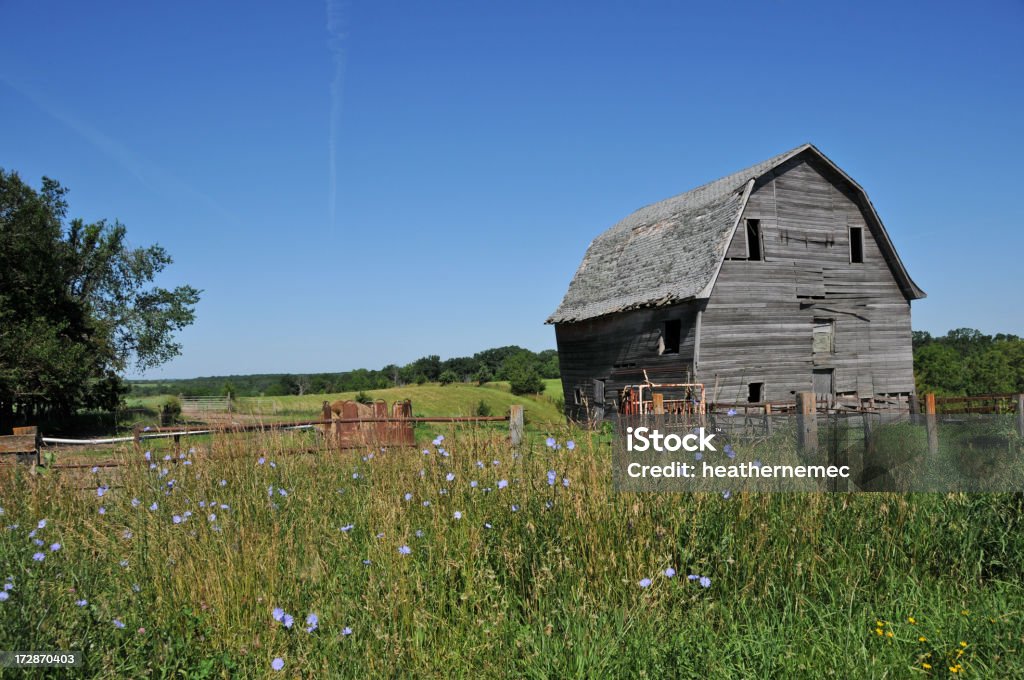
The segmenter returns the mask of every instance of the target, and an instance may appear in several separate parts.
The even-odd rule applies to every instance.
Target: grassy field
[[[484,402],[495,415],[504,415],[512,404],[523,404],[526,422],[540,426],[560,423],[565,420],[558,402],[562,397],[561,380],[545,380],[545,391],[539,395],[513,395],[507,382],[493,382],[482,385],[460,383],[441,386],[435,383],[365,391],[366,395],[373,400],[384,399],[389,405],[397,400],[411,399],[414,413],[419,416],[474,416],[479,403]],[[357,392],[257,398],[240,397],[236,402],[237,412],[241,414],[255,413],[269,421],[311,418],[319,415],[322,402],[350,399],[357,397]],[[127,406],[153,409],[154,413],[169,395],[127,399]]]
[[[140,452],[122,451],[123,468],[76,477],[52,473],[31,475],[23,468],[1,472],[0,578],[11,584],[0,604],[0,649],[85,649],[84,675],[98,677],[797,677],[1023,677],[1023,510],[1020,495],[828,495],[824,494],[642,495],[612,492],[608,449],[584,433],[559,429],[557,451],[536,436],[516,454],[494,429],[447,429],[446,438],[419,451],[288,453],[315,443],[309,432],[217,439],[180,459],[144,461]]]

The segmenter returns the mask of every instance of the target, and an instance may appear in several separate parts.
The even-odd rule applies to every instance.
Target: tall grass
[[[738,494],[728,500],[716,495],[642,495],[613,493],[607,446],[581,432],[561,432],[558,450],[533,440],[516,453],[494,429],[443,430],[446,439],[411,450],[292,453],[317,445],[307,432],[215,439],[178,459],[154,450],[151,470],[141,451],[121,450],[122,467],[113,472],[31,475],[23,468],[0,472],[0,580],[10,574],[8,599],[0,603],[0,649],[84,649],[86,675],[98,677],[391,677],[395,676],[570,677],[914,677],[918,675],[1024,676],[1021,566],[1024,562],[1021,496]],[[290,629],[274,618],[275,607],[295,618]],[[311,612],[320,619],[315,631],[305,631]]]

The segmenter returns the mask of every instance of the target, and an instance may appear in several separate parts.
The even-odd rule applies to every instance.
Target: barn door
[[[813,369],[813,385],[817,400],[826,402],[831,406],[834,401],[834,369]]]

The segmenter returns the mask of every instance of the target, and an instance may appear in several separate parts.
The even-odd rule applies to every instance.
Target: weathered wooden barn
[[[559,307],[546,321],[555,326],[567,415],[575,420],[600,419],[620,412],[624,387],[645,381],[661,383],[704,383],[708,402],[793,402],[795,393],[814,390],[824,399],[851,404],[906,402],[914,392],[910,302],[925,295],[908,274],[865,191],[813,145],[807,144],[733,174],[637,211],[598,236],[589,247]]]

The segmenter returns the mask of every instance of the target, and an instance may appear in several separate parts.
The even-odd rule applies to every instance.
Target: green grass
[[[212,439],[191,456],[191,466],[158,462],[170,472],[161,478],[142,464],[94,476],[87,486],[116,485],[101,499],[70,474],[29,475],[24,468],[0,472],[3,526],[20,525],[0,532],[0,578],[12,574],[14,585],[0,608],[0,649],[86,649],[85,675],[96,677],[713,677],[949,677],[949,666],[958,662],[968,677],[1022,677],[1024,510],[1020,495],[738,494],[728,501],[717,495],[620,495],[611,490],[608,449],[581,432],[556,432],[577,442],[575,450],[551,451],[536,436],[515,458],[500,431],[445,428],[447,456],[408,451],[287,454],[315,444],[310,432]],[[43,518],[48,524],[35,537],[63,547],[36,563],[29,531]],[[296,617],[291,631],[273,619],[275,606]],[[311,611],[321,618],[318,631],[306,633],[303,621]],[[688,573],[710,577],[710,588],[685,578]],[[275,656],[286,661],[282,674],[269,670]],[[188,510],[195,514],[179,525],[171,520]],[[138,462],[139,454],[126,450],[120,456]]]
[[[561,380],[545,380],[545,392],[539,395],[512,395],[507,382],[493,382],[480,386],[460,383],[442,386],[438,384],[411,385],[403,387],[365,391],[372,400],[384,399],[389,405],[396,401],[407,399],[412,401],[414,414],[421,416],[475,416],[477,406],[482,399],[489,407],[494,415],[504,415],[512,404],[523,404],[526,421],[539,427],[561,424],[565,417],[556,401],[562,397]],[[237,400],[237,411],[242,414],[257,412],[268,421],[276,421],[312,418],[319,416],[322,403],[355,398],[358,392],[253,398],[242,397]],[[127,406],[144,406],[155,410],[167,396],[128,399]]]

